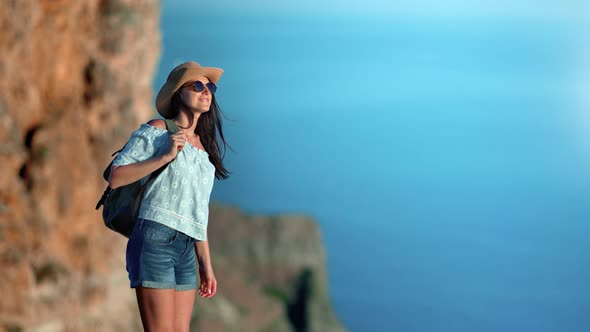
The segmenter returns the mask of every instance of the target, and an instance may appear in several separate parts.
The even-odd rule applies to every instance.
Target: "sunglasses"
[[[200,92],[204,91],[205,86],[206,86],[210,93],[214,94],[216,92],[217,88],[217,87],[214,83],[210,82],[206,84],[200,81],[195,81],[194,83],[185,85],[186,86],[192,85],[194,89],[196,92]]]

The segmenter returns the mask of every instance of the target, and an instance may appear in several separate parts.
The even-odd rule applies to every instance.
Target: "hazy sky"
[[[393,15],[414,16],[435,16],[498,17],[519,17],[581,19],[590,17],[590,2],[586,0],[545,1],[533,0],[510,1],[506,0],[407,0],[398,1],[370,0],[359,1],[353,0],[302,0],[298,1],[272,0],[252,0],[248,1],[226,0],[220,0],[205,2],[187,2],[183,0],[167,0],[166,7],[171,8],[198,9],[243,13],[256,13],[294,15],[322,15],[389,16]]]
[[[382,18],[379,22],[389,22],[401,18],[420,21],[431,18],[444,23],[463,18],[470,20],[499,20],[494,26],[501,27],[503,19],[512,20],[507,32],[518,26],[521,19],[525,28],[529,19],[542,21],[541,27],[546,19],[550,23],[531,36],[539,40],[549,36],[543,36],[548,31],[552,31],[552,27],[573,28],[567,32],[579,44],[574,52],[565,54],[556,49],[552,56],[568,56],[572,70],[570,76],[562,76],[568,80],[549,80],[531,82],[532,77],[524,75],[511,78],[512,85],[508,86],[502,85],[503,75],[488,73],[485,90],[481,84],[462,86],[462,92],[472,95],[479,91],[493,93],[495,88],[504,91],[508,89],[522,95],[531,93],[544,94],[559,91],[565,91],[574,96],[578,111],[586,130],[590,133],[590,53],[590,0],[556,0],[552,1],[534,0],[392,0],[301,0],[297,2],[281,0],[252,0],[248,1],[222,0],[199,2],[179,0],[167,0],[162,2],[163,10],[174,17],[177,12],[184,18],[198,13],[195,18],[212,13],[217,17],[224,18],[223,14],[234,15],[244,16],[253,15],[306,17],[311,16],[318,18],[320,22],[329,22],[330,18],[343,17],[345,21],[352,17],[359,17],[365,21]],[[430,79],[445,78],[452,74],[443,72],[450,67],[441,66],[429,69],[426,73]],[[413,92],[411,83],[397,88],[398,93],[408,97]],[[456,88],[451,85],[442,87],[436,86],[437,91],[449,93],[442,88]],[[455,79],[456,82],[472,82],[466,77],[462,79]],[[423,88],[415,90],[416,95],[424,94]],[[356,40],[362,40],[370,35],[361,34]],[[221,18],[217,23],[224,26],[228,23]],[[459,74],[480,75],[476,71]],[[187,60],[183,58],[174,60],[176,64]],[[373,63],[375,59],[360,59]],[[500,45],[503,40],[496,40]],[[223,30],[220,26],[216,31]]]

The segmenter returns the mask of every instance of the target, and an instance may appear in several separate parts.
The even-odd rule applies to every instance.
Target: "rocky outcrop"
[[[0,13],[0,209],[0,331],[137,331],[141,329],[134,291],[129,288],[125,266],[125,238],[106,229],[94,207],[106,184],[101,176],[112,152],[120,148],[133,130],[153,115],[151,83],[159,53],[159,2],[154,0],[15,0],[3,2]],[[209,232],[212,260],[220,289],[212,299],[196,299],[194,321],[195,331],[338,331],[342,329],[331,310],[326,285],[325,259],[319,229],[313,220],[302,216],[270,217],[245,215],[235,208],[212,205]]]
[[[326,260],[321,234],[316,221],[304,215],[273,215],[269,216],[246,214],[235,207],[212,204],[210,210],[210,218],[208,230],[212,262],[219,285],[218,294],[210,299],[197,298],[194,316],[196,331],[210,331],[209,327],[216,326],[224,329],[210,329],[217,331],[311,331],[334,332],[343,330],[331,307],[327,285]]]
[[[0,290],[0,327],[17,331],[19,327],[44,326],[51,330],[84,331],[99,326],[113,330],[128,331],[128,322],[104,319],[110,313],[135,315],[136,310],[128,304],[135,297],[126,287],[125,275],[111,273],[124,267],[124,241],[104,230],[94,206],[106,182],[99,177],[114,151],[119,148],[139,122],[152,116],[151,97],[151,82],[159,55],[159,1],[137,0],[20,0],[3,2],[0,12],[0,176]]]

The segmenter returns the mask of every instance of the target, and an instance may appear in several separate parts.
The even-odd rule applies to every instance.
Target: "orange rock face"
[[[121,309],[136,314],[126,302],[112,308],[106,305],[118,302],[112,296],[134,300],[134,295],[128,288],[124,267],[124,239],[111,232],[105,232],[95,205],[106,184],[100,177],[113,151],[120,147],[139,123],[152,117],[151,96],[151,81],[159,53],[159,2],[142,0],[91,0],[85,1],[25,0],[4,2],[0,15],[0,168],[0,256],[0,321],[3,328],[52,325],[76,331],[91,330],[98,324],[105,330],[130,330],[129,326],[98,322],[105,311]],[[123,270],[112,276],[113,267],[120,271],[122,261]]]

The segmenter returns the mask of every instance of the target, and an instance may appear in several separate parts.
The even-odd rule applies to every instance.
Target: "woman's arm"
[[[165,155],[159,155],[144,161],[122,166],[113,166],[110,174],[109,183],[110,188],[114,189],[134,182],[153,172],[171,160]]]
[[[202,269],[212,269],[209,247],[208,241],[196,241],[195,243],[195,247],[197,258],[199,264],[199,268]]]
[[[170,135],[169,149],[163,154],[138,162],[132,163],[125,165],[118,165],[112,166],[110,177],[108,182],[110,187],[113,189],[129,184],[141,179],[147,175],[155,171],[167,163],[176,158],[178,151],[182,149],[185,143],[184,135],[182,131]],[[154,119],[147,122],[147,124],[161,129],[166,129],[166,123],[160,119]]]
[[[209,298],[216,294],[217,286],[217,281],[213,272],[209,251],[209,246],[208,241],[198,241],[194,243],[199,266],[198,270],[200,279],[200,283],[198,293],[201,296],[205,298]]]

